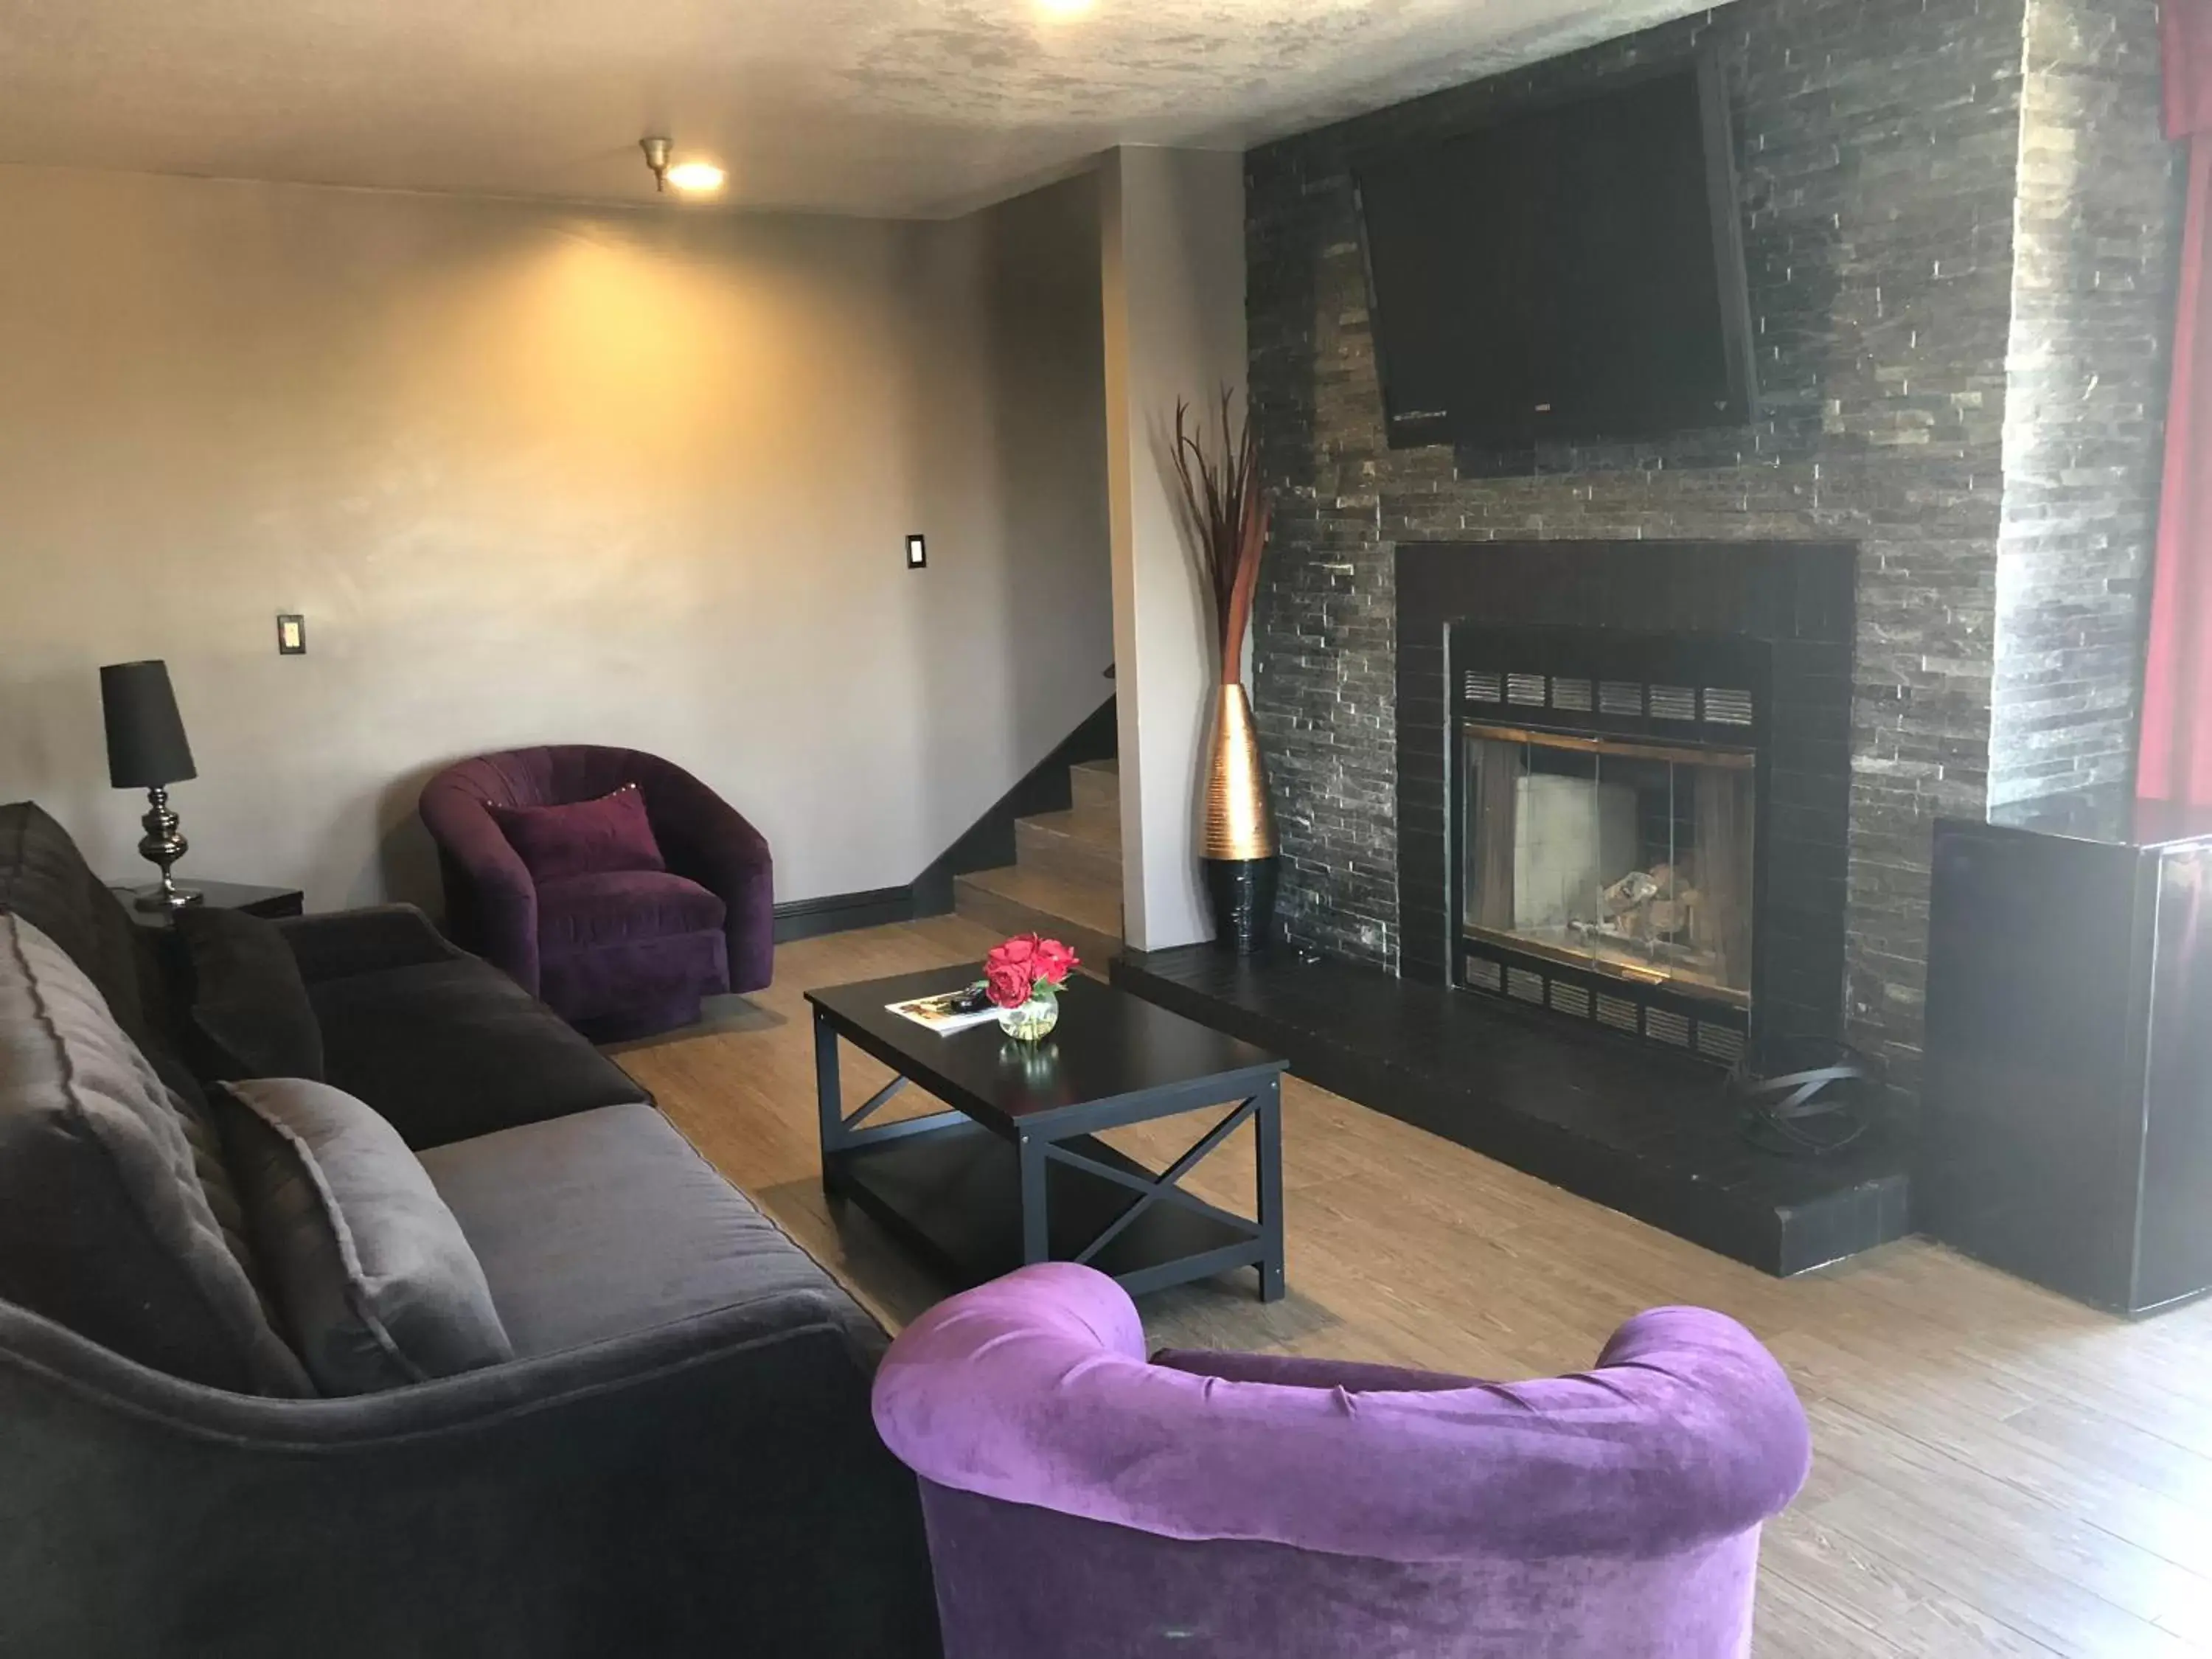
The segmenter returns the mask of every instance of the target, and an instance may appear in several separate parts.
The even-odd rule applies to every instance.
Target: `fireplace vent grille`
[[[1751,690],[1736,687],[1696,687],[1615,680],[1594,683],[1587,678],[1468,669],[1463,675],[1463,699],[1470,703],[1507,704],[1528,708],[1550,707],[1561,712],[1639,718],[1712,724],[1747,729],[1755,723],[1755,702]]]
[[[1632,1036],[1639,1035],[1641,1028],[1641,1006],[1632,1000],[1600,994],[1595,998],[1596,1017],[1599,1023]]]
[[[1591,1016],[1591,993],[1584,987],[1554,978],[1549,984],[1549,1006],[1557,1012],[1586,1018]]]
[[[1746,1052],[1747,1040],[1743,1030],[1720,1020],[1703,1018],[1593,987],[1577,975],[1555,975],[1499,960],[1468,947],[1462,951],[1461,984],[1468,988],[1594,1023],[1631,1037],[1640,1037],[1724,1066],[1737,1063]]]
[[[1700,1021],[1697,1023],[1696,1046],[1700,1054],[1733,1066],[1743,1058],[1747,1046],[1745,1035],[1741,1031],[1708,1021]]]
[[[1707,722],[1747,727],[1753,724],[1753,703],[1751,692],[1742,689],[1706,687],[1704,691],[1705,718]]]

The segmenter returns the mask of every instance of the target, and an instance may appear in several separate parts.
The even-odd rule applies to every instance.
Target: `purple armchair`
[[[440,850],[450,933],[459,944],[493,962],[594,1040],[611,1042],[695,1023],[703,995],[765,988],[773,974],[772,864],[767,843],[742,817],[687,771],[653,756],[625,749],[572,744],[509,751],[459,763],[429,780],[418,809]],[[593,799],[636,784],[668,870],[588,873],[538,884],[487,807],[562,805]]]
[[[1480,1383],[1365,1365],[1255,1355],[1167,1353],[1147,1364],[1137,1312],[1115,1281],[1088,1268],[1058,1263],[1026,1268],[939,1305],[896,1340],[873,1385],[874,1419],[890,1449],[920,1475],[948,1659],[1127,1659],[1171,1653],[1202,1659],[1714,1659],[1747,1652],[1760,1525],[1788,1505],[1808,1473],[1808,1422],[1789,1382],[1767,1352],[1735,1321],[1702,1310],[1664,1307],[1630,1319],[1584,1375],[1522,1383]]]

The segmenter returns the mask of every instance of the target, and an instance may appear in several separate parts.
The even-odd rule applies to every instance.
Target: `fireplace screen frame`
[[[1757,842],[1756,749],[1640,743],[1463,720],[1460,726],[1462,786],[1459,926],[1463,938],[1498,949],[1519,951],[1642,989],[1662,986],[1692,1001],[1707,1001],[1747,1014],[1750,1008]],[[1474,913],[1486,896],[1466,866],[1498,854],[1480,837],[1498,825],[1486,821],[1486,781],[1468,759],[1474,744],[1589,756],[1592,806],[1601,788],[1626,788],[1604,775],[1606,758],[1668,767],[1670,793],[1677,768],[1742,776],[1744,787],[1698,813],[1697,828],[1738,852],[1726,872],[1713,869],[1714,848],[1698,841],[1696,876],[1680,875],[1683,857],[1670,839],[1664,861],[1654,864],[1634,823],[1608,823],[1603,839],[1638,842],[1635,856],[1614,858],[1613,884],[1603,893],[1586,885],[1577,907],[1585,913],[1565,924],[1588,944],[1542,939],[1516,915],[1504,926],[1479,921]],[[1712,978],[1690,970],[1691,951],[1676,942],[1679,934],[1698,933],[1700,910],[1721,912],[1705,952]],[[1510,799],[1504,811],[1516,844],[1495,866],[1498,876],[1518,888],[1529,872],[1520,866],[1530,851],[1518,842],[1520,811]],[[1607,911],[1638,919],[1613,935],[1613,955],[1606,954]],[[1514,781],[1573,778],[1572,774],[1516,772]],[[1664,951],[1681,951],[1684,967],[1673,970],[1656,959]],[[1645,957],[1635,960],[1633,934],[1641,925]],[[1605,883],[1610,866],[1601,865],[1594,879]],[[1518,900],[1508,895],[1505,908],[1518,913]]]
[[[1447,897],[1452,981],[1462,989],[1538,1007],[1722,1066],[1742,1060],[1752,1041],[1765,927],[1770,811],[1771,656],[1765,642],[1741,635],[1661,635],[1619,629],[1549,628],[1498,629],[1456,621],[1446,627],[1447,707],[1444,730]],[[1469,732],[1546,746],[1750,770],[1749,961],[1741,995],[1640,975],[1469,922]]]

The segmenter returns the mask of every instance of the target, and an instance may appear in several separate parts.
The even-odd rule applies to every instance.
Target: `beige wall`
[[[1100,701],[1111,650],[1095,258],[1012,236],[1028,216],[1087,217],[1086,180],[1049,199],[942,225],[624,211],[61,170],[0,168],[0,799],[33,796],[64,821],[104,872],[133,874],[137,799],[106,787],[95,666],[153,655],[170,660],[201,772],[174,793],[203,876],[304,884],[314,905],[435,894],[413,796],[430,771],[453,757],[525,743],[592,740],[651,749],[695,769],[760,824],[775,849],[781,900],[906,882]],[[276,655],[274,613],[307,613],[310,654]],[[929,532],[932,569],[903,570],[902,537]],[[1009,283],[1042,297],[1013,315],[992,303]]]
[[[1125,933],[1137,949],[1164,949],[1211,938],[1212,925],[1195,860],[1202,754],[1214,705],[1212,623],[1192,559],[1174,455],[1173,417],[1177,398],[1188,400],[1204,418],[1225,387],[1242,388],[1246,374],[1243,158],[1235,154],[1125,146],[1103,160],[1100,178],[1109,467],[1123,835]]]

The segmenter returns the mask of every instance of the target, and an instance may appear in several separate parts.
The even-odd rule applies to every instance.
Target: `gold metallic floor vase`
[[[1248,860],[1272,857],[1278,850],[1260,745],[1247,693],[1240,684],[1219,687],[1206,778],[1200,856],[1211,860]]]

